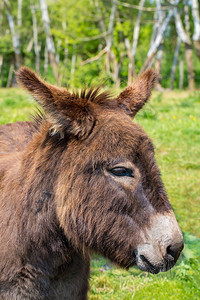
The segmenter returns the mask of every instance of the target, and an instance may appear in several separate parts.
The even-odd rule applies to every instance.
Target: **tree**
[[[200,60],[200,22],[199,9],[200,9],[198,0],[192,0],[192,12],[194,24],[194,30],[193,39],[194,45],[196,52],[197,55]]]
[[[47,49],[49,54],[49,58],[53,71],[57,84],[59,84],[60,80],[59,78],[58,65],[55,58],[55,47],[53,39],[51,33],[50,23],[48,11],[46,0],[40,0],[41,9],[43,22],[46,35],[46,39]]]
[[[185,55],[188,72],[188,80],[189,88],[192,90],[194,90],[195,86],[194,75],[194,69],[192,47],[192,42],[189,35],[189,20],[188,7],[186,3],[184,6],[185,17],[185,21],[186,29],[184,29],[180,15],[180,14],[177,8],[174,9],[175,20],[177,33],[180,38],[185,45]]]
[[[7,15],[9,25],[11,34],[12,36],[12,40],[15,57],[15,66],[17,70],[21,65],[22,63],[22,59],[20,45],[20,41],[19,34],[16,29],[13,16],[11,10],[11,8],[9,0],[3,0],[5,7]],[[17,19],[20,20],[20,18]],[[18,23],[19,25],[19,20]]]
[[[165,1],[157,0],[122,0],[77,0],[72,3],[70,0],[58,0],[54,1],[38,0],[2,0],[0,4],[0,55],[1,85],[7,86],[12,80],[12,70],[17,68],[22,63],[33,68],[47,77],[51,82],[56,81],[65,85],[71,85],[78,87],[83,84],[94,84],[105,81],[107,85],[115,84],[118,88],[121,82],[124,86],[128,78],[129,85],[137,73],[151,66],[155,68],[161,77],[166,79],[162,81],[163,88],[173,87],[179,81],[175,79],[175,72],[179,78],[183,78],[181,71],[181,77],[176,71],[178,60],[181,65],[179,70],[183,70],[182,66],[187,64],[188,74],[188,81],[183,81],[185,87],[188,83],[190,88],[194,88],[194,83],[198,83],[198,76],[194,79],[194,71],[197,75],[200,65],[200,60],[196,59],[199,55],[200,43],[199,0],[188,1],[170,0]],[[179,52],[179,39],[185,46],[184,57],[182,52],[183,46]],[[192,67],[192,58],[196,60]]]
[[[35,5],[33,0],[30,0],[30,7],[32,16],[33,30],[34,47],[35,57],[35,68],[38,73],[40,73],[40,57],[39,50],[38,39],[38,35],[37,20],[35,10]]]
[[[178,57],[181,43],[181,39],[182,38],[178,37],[177,38],[176,46],[174,54],[173,63],[172,67],[171,74],[170,89],[172,90],[174,86],[175,75],[178,61]]]
[[[133,76],[134,78],[136,76],[135,65],[135,56],[138,43],[140,26],[141,17],[142,13],[142,9],[144,5],[145,1],[146,0],[140,0],[139,6],[139,10],[136,22],[134,27],[133,34],[133,39],[132,48],[130,48],[130,43],[127,37],[125,40],[125,44],[128,52],[129,60],[130,58],[129,68],[128,83],[131,84],[133,80]]]
[[[159,31],[158,29],[157,35],[154,41],[150,47],[147,56],[147,58],[140,72],[140,73],[144,71],[152,60],[156,54],[157,50],[160,45],[161,42],[163,38],[164,33],[169,23],[169,22],[173,15],[173,9],[171,9],[168,13],[168,14],[161,25]]]

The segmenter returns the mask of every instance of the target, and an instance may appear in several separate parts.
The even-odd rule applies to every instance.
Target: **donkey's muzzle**
[[[141,270],[156,274],[160,272],[165,272],[169,270],[174,266],[178,259],[182,250],[183,250],[184,244],[182,240],[181,242],[172,244],[166,247],[166,252],[165,256],[157,260],[156,259],[156,258],[149,255],[149,252],[145,257],[145,252],[141,252],[144,254],[141,254],[137,253],[136,256],[137,265]]]
[[[142,241],[137,247],[136,253],[136,261],[137,265],[141,270],[150,272],[154,274],[167,271],[173,267],[177,261],[184,246],[182,234],[176,220],[172,212],[164,215],[156,215],[156,216],[151,224],[152,226],[145,231],[143,236]]]

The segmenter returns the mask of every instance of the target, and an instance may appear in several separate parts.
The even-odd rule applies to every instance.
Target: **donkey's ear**
[[[145,71],[145,72],[138,76],[138,77],[133,83],[133,84],[124,89],[117,98],[118,105],[126,111],[126,113],[132,117],[134,117],[136,114],[143,106],[147,101],[151,94],[154,85],[157,80],[157,74],[153,69],[149,69]]]
[[[92,104],[87,101],[85,101],[76,96],[69,93],[66,89],[57,87],[50,84],[44,81],[38,76],[33,71],[26,67],[22,67],[16,73],[18,83],[28,90],[34,98],[42,107],[47,115],[47,119],[52,125],[49,132],[53,135],[59,132],[62,137],[65,132],[72,134],[80,138],[86,137],[94,126],[95,118],[93,110]]]

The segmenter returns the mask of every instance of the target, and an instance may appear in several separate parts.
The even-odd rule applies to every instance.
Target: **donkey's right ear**
[[[67,89],[54,86],[44,81],[33,71],[26,67],[22,67],[16,72],[17,82],[30,92],[30,93],[34,98],[41,106],[44,110],[47,115],[47,119],[52,125],[50,130],[52,134],[56,134],[58,131],[62,137],[64,132],[67,132],[73,134],[79,138],[83,138],[87,136],[93,127],[95,122],[95,116],[94,118],[93,108],[91,104],[83,101],[74,95],[70,94]]]

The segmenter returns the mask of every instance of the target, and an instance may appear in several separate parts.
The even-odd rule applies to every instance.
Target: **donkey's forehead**
[[[106,134],[106,131],[108,134],[112,133],[117,137],[118,137],[122,140],[127,140],[133,143],[137,143],[142,139],[146,137],[147,138],[148,138],[147,134],[144,131],[141,127],[141,126],[134,122],[130,117],[123,113],[122,114],[118,113],[113,113],[108,116],[108,117],[103,119],[101,133]]]
[[[94,152],[98,152],[105,153],[108,155],[115,156],[115,154],[122,157],[133,156],[139,149],[144,140],[148,142],[152,147],[151,141],[147,135],[139,125],[135,123],[128,117],[124,114],[120,115],[121,114],[114,113],[100,118],[93,133],[87,142],[91,145],[92,144]]]

